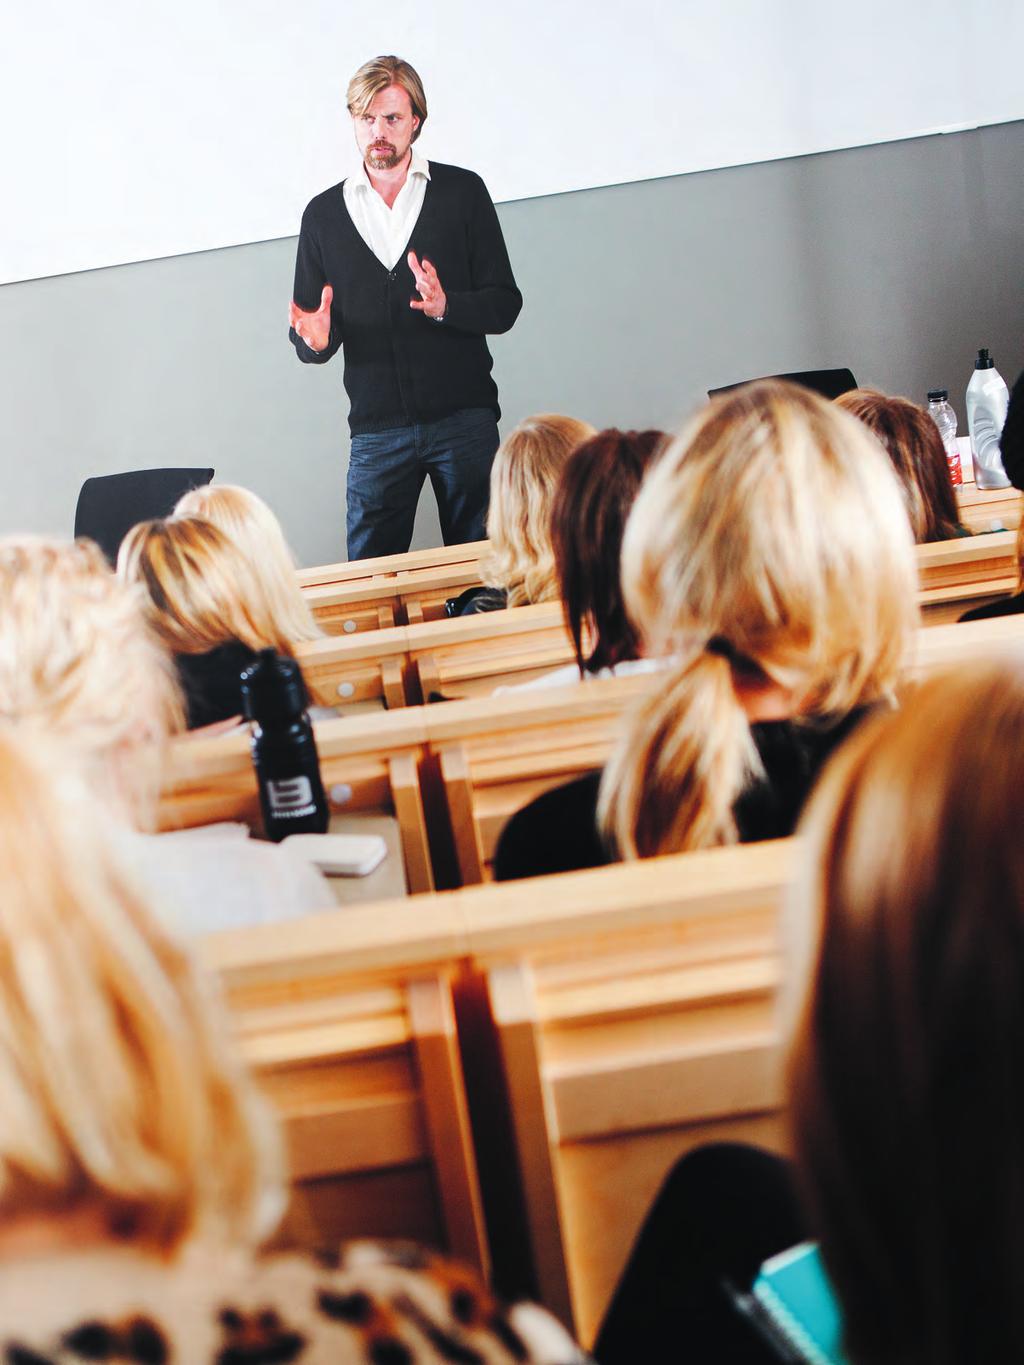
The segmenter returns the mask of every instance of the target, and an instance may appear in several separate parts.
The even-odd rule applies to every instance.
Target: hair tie
[[[740,657],[733,645],[723,635],[714,635],[707,640],[704,646],[704,652],[723,658],[732,665],[736,665],[739,661]]]

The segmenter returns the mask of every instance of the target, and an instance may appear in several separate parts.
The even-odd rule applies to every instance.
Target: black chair
[[[74,532],[75,538],[88,537],[98,544],[111,564],[115,563],[120,544],[127,532],[140,521],[168,516],[181,496],[189,490],[209,483],[215,474],[212,468],[170,468],[132,471],[88,478],[81,488],[76,509]]]
[[[780,374],[763,377],[786,380],[812,390],[831,400],[857,387],[857,383],[851,370],[846,368]],[[751,379],[708,390],[709,398],[732,391],[746,383],[758,382]]]

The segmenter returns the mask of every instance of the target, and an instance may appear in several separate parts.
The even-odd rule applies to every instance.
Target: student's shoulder
[[[501,881],[572,871],[607,864],[611,859],[597,826],[597,809],[601,776],[600,770],[545,792],[513,815],[500,836],[494,859],[494,879]]]
[[[998,599],[967,611],[959,617],[959,622],[966,622],[997,618],[1009,615],[1024,613],[1024,593],[1019,593],[1012,596]]]

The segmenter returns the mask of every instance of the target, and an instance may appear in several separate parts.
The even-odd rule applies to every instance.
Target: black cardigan
[[[409,307],[411,299],[419,297],[404,255],[389,272],[362,239],[344,204],[343,181],[312,199],[303,214],[298,245],[293,298],[302,309],[318,309],[324,283],[333,287],[329,344],[321,353],[311,350],[292,328],[289,335],[301,362],[325,364],[344,344],[344,382],[351,402],[349,421],[353,435],[438,420],[464,408],[489,408],[501,417],[485,334],[507,332],[515,322],[522,305],[494,207],[481,178],[471,171],[431,161],[422,208],[406,248],[433,263],[447,297],[446,317],[440,323]]]
[[[736,801],[733,810],[741,843],[785,837],[793,832],[804,803],[821,768],[834,751],[872,708],[861,707],[831,725],[798,724],[788,720],[753,723],[751,730],[766,776],[752,784]],[[494,860],[494,875],[501,881],[605,865],[618,860],[600,836],[595,819],[601,772],[597,772],[544,793],[514,815],[500,837]]]

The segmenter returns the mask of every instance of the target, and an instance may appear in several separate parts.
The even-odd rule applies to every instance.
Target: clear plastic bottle
[[[974,370],[966,392],[966,402],[969,430],[974,461],[977,486],[982,489],[1004,488],[1010,486],[1001,459],[1000,440],[1008,409],[1009,395],[1005,382],[995,368],[988,349],[979,350]]]
[[[963,476],[960,455],[956,442],[957,416],[948,401],[948,389],[936,389],[928,392],[928,412],[938,428],[946,454],[951,483],[956,486],[963,485]]]

